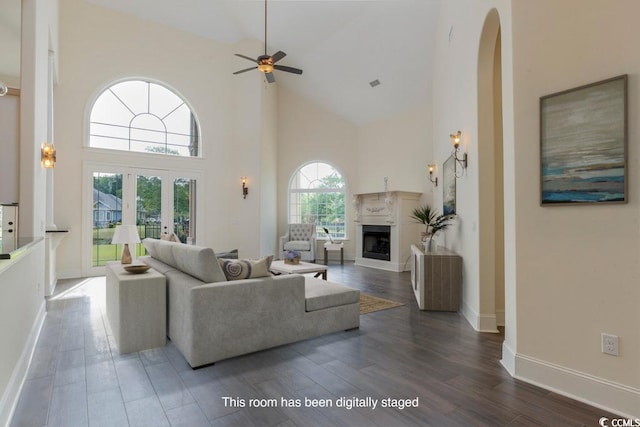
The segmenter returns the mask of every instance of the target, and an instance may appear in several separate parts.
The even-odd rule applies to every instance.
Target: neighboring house
[[[97,228],[105,228],[111,225],[122,221],[122,200],[114,195],[102,192],[94,188],[93,191],[93,226]]]

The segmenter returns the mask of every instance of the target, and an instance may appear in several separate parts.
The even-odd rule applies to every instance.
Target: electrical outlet
[[[603,333],[601,334],[602,346],[602,353],[609,354],[614,356],[618,356],[619,340],[618,336]]]

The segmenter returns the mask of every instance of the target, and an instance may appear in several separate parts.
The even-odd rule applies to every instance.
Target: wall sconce
[[[436,165],[434,164],[430,164],[428,165],[429,175],[429,179],[437,188],[438,184],[438,179],[437,177],[433,178],[433,175],[436,168]]]
[[[245,200],[248,194],[248,186],[246,185],[247,181],[247,177],[243,177],[241,178],[242,182],[242,191],[243,197]]]
[[[42,167],[47,168],[54,168],[56,160],[56,151],[54,145],[50,143],[45,142],[41,148],[41,163]]]
[[[8,92],[8,88],[1,80],[0,83],[0,96],[3,96],[7,94]]]
[[[462,158],[458,158],[457,154],[460,149],[459,146],[460,146],[461,132],[462,131],[458,130],[457,133],[453,134],[450,135],[451,141],[455,149],[453,155],[457,162],[461,165],[463,169],[467,169],[467,153],[463,153],[463,154]]]

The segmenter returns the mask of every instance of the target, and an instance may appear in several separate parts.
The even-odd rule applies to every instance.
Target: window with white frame
[[[89,146],[97,148],[193,157],[199,156],[199,126],[191,109],[180,96],[160,84],[145,80],[138,79],[119,82],[108,87],[97,98],[92,107],[90,115]]]
[[[316,223],[317,236],[321,239],[329,239],[324,230],[326,228],[332,238],[342,239],[347,237],[345,210],[345,181],[339,171],[329,164],[321,162],[312,162],[302,166],[294,173],[289,186],[289,223]]]

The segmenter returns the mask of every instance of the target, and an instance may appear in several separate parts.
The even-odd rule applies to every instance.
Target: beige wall
[[[255,43],[241,43],[236,47],[218,43],[78,0],[62,0],[60,14],[60,79],[55,91],[55,130],[59,161],[55,173],[55,222],[60,227],[69,227],[71,231],[58,250],[58,267],[61,277],[81,276],[84,272],[78,252],[82,249],[82,187],[82,164],[87,161],[122,164],[123,154],[86,148],[88,110],[94,97],[107,86],[118,79],[143,77],[162,82],[188,100],[201,125],[202,159],[193,159],[127,154],[125,164],[132,167],[161,168],[201,173],[203,178],[199,185],[205,197],[198,202],[203,205],[204,213],[198,224],[199,244],[211,246],[216,250],[239,248],[242,256],[250,257],[257,256],[268,248],[262,242],[271,239],[271,235],[263,236],[257,217],[267,209],[261,205],[262,195],[272,199],[275,173],[273,155],[273,131],[263,131],[263,127],[275,119],[275,112],[263,109],[261,98],[270,98],[258,72],[234,76],[232,72],[243,65],[242,60],[233,56],[234,51],[249,54],[257,53],[260,47]],[[242,198],[240,176],[249,176],[250,194],[246,201]]]
[[[319,161],[331,164],[343,175],[347,186],[346,200],[348,205],[346,210],[348,231],[348,239],[345,243],[345,257],[353,260],[355,239],[350,200],[356,183],[358,165],[356,154],[358,131],[357,126],[335,114],[324,109],[280,86],[278,94],[277,110],[278,148],[278,191],[278,236],[283,235],[286,229],[288,214],[288,186],[293,174],[301,165],[311,162]],[[316,250],[317,256],[321,257],[322,252]],[[317,247],[322,248],[321,241]]]
[[[638,224],[638,168],[636,108],[639,91],[636,80],[640,64],[632,42],[640,35],[635,19],[640,11],[640,4],[631,0],[615,2],[600,0],[578,1],[486,1],[447,2],[441,10],[434,85],[434,126],[435,156],[441,165],[451,151],[446,135],[458,129],[463,131],[463,145],[469,154],[469,166],[464,177],[458,180],[458,224],[446,234],[446,243],[464,256],[464,314],[478,330],[492,313],[485,312],[484,303],[494,296],[482,294],[480,261],[482,201],[478,199],[482,162],[478,132],[482,118],[478,113],[478,48],[485,19],[493,7],[499,13],[502,36],[502,56],[504,149],[505,295],[506,339],[503,348],[503,364],[517,377],[621,414],[638,416],[640,405],[640,313],[637,308],[640,301],[640,228]],[[623,205],[563,207],[540,207],[539,98],[544,95],[625,73],[630,75],[629,96],[629,204]],[[604,332],[620,336],[620,357],[601,354],[599,335]]]
[[[428,181],[427,164],[431,163],[432,143],[430,136],[431,115],[428,105],[389,118],[358,126],[331,112],[325,110],[281,87],[278,94],[278,225],[280,234],[284,233],[287,221],[288,189],[289,181],[296,169],[307,162],[322,161],[334,165],[344,176],[347,184],[346,207],[349,240],[345,244],[345,259],[355,259],[355,227],[351,197],[354,193],[384,192],[384,177],[388,177],[388,190],[423,192],[424,201],[431,202],[434,186]]]
[[[428,170],[427,165],[431,163],[433,147],[431,129],[431,111],[426,101],[424,106],[361,126],[358,132],[357,158],[359,166],[355,191],[359,193],[370,193],[384,191],[384,178],[388,177],[388,190],[404,191],[424,193],[430,201],[430,195],[436,190],[428,181]]]
[[[571,369],[631,388],[635,394],[635,415],[640,415],[640,267],[640,231],[639,222],[640,202],[638,140],[640,127],[637,122],[640,93],[637,78],[640,73],[640,58],[634,43],[640,36],[637,18],[640,14],[640,3],[633,0],[608,1],[604,0],[568,0],[562,1],[543,0],[535,2],[517,1],[513,4],[513,53],[516,149],[517,262],[518,352],[539,360]],[[626,73],[629,77],[629,138],[628,155],[629,203],[624,205],[539,207],[539,100],[541,96]],[[602,332],[619,335],[621,356],[613,358],[600,352],[600,336]],[[622,410],[631,413],[628,406]]]

